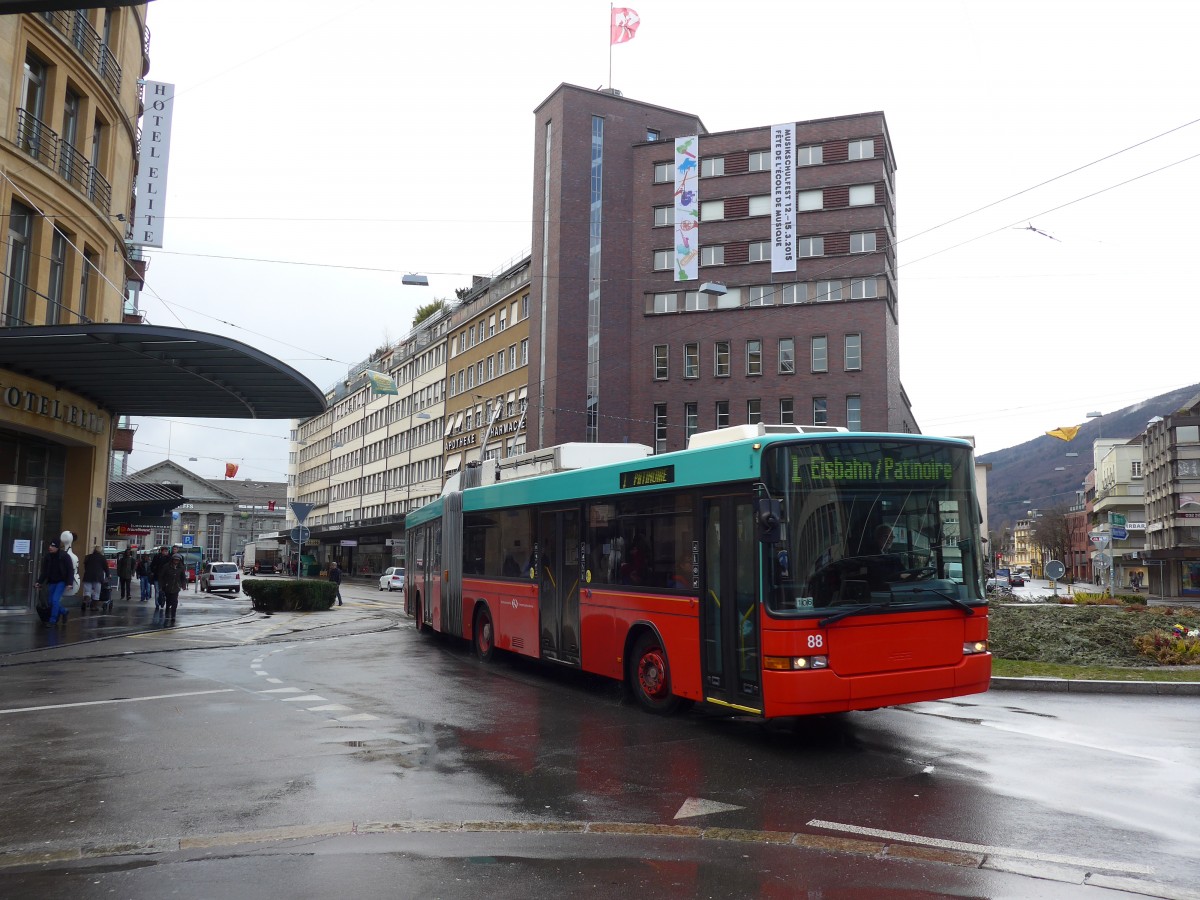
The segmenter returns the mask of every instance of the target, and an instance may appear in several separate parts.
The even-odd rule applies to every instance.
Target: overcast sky
[[[612,48],[612,84],[630,98],[698,114],[711,132],[876,110],[885,112],[897,161],[901,378],[923,432],[975,436],[981,454],[1021,443],[1047,430],[1197,381],[1194,208],[1200,192],[1200,127],[1194,61],[1198,8],[1189,2],[886,0],[830,4],[765,0],[671,2],[633,0],[642,22],[634,40]],[[149,6],[151,79],[176,85],[163,250],[153,250],[141,304],[150,321],[228,335],[283,360],[326,389],[379,345],[405,336],[417,307],[529,251],[534,108],[562,82],[593,88],[609,85],[608,4],[592,0],[417,4],[380,0],[204,0],[154,0]],[[131,471],[170,457],[206,477],[221,477],[226,460],[240,464],[239,477],[285,481],[288,422],[188,420],[186,398],[179,398],[177,418],[140,418]],[[405,272],[427,273],[429,289],[400,286]]]

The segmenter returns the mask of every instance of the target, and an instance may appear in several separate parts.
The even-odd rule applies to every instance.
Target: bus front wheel
[[[481,604],[475,615],[473,633],[473,642],[476,655],[481,662],[488,662],[493,658],[495,651],[495,639],[493,621],[488,607]]]
[[[630,659],[629,681],[636,700],[647,711],[661,715],[671,715],[682,707],[682,699],[672,694],[670,670],[667,655],[662,643],[654,633],[646,630],[636,639]]]

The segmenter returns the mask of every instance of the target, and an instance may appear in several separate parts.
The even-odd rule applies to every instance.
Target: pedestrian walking
[[[99,547],[95,546],[91,552],[85,556],[83,563],[83,586],[82,609],[94,608],[100,603],[102,586],[108,577],[108,568],[107,561]]]
[[[150,599],[152,587],[150,565],[150,560],[146,554],[141,554],[138,558],[135,569],[135,573],[139,579],[140,585],[140,602],[145,602]]]
[[[330,563],[328,574],[329,581],[335,584],[337,591],[336,595],[337,605],[343,605],[342,598],[340,592],[340,585],[342,581],[342,573],[336,561]]]
[[[64,590],[74,583],[74,563],[61,548],[60,540],[52,540],[43,559],[37,585],[38,589],[45,587],[48,591],[49,616],[46,625],[54,625],[61,620],[65,625],[69,612],[62,606],[61,601]]]
[[[164,604],[160,580],[161,569],[171,560],[169,547],[161,546],[150,562],[151,581],[154,586],[154,593],[156,609],[161,609]]]
[[[132,549],[127,548],[118,560],[117,571],[120,589],[120,599],[127,601],[131,599],[131,583],[136,571],[136,560]]]
[[[180,592],[186,587],[187,575],[183,559],[179,553],[169,557],[168,562],[161,568],[158,579],[163,595],[163,625],[175,623]]]

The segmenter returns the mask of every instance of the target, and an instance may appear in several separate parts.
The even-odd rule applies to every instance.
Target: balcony
[[[81,57],[114,94],[119,94],[122,80],[122,70],[114,55],[88,21],[85,10],[55,10],[41,13],[44,20],[70,44],[75,47]]]
[[[132,452],[133,448],[133,438],[137,429],[134,425],[133,427],[119,427],[114,429],[112,450],[115,452]]]
[[[25,110],[21,108],[18,112],[16,142],[19,148],[44,166],[57,174],[80,193],[85,196],[106,216],[111,210],[111,184],[72,146],[62,141],[55,131]]]

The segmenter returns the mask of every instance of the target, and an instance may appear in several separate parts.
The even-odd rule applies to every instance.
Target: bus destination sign
[[[792,481],[797,483],[805,481],[860,482],[875,482],[880,483],[946,481],[952,480],[954,468],[951,463],[944,461],[905,459],[886,456],[874,459],[829,459],[814,456],[805,462],[798,457],[793,457]]]
[[[620,472],[620,489],[640,488],[675,483],[674,465],[665,465],[651,468]]]

